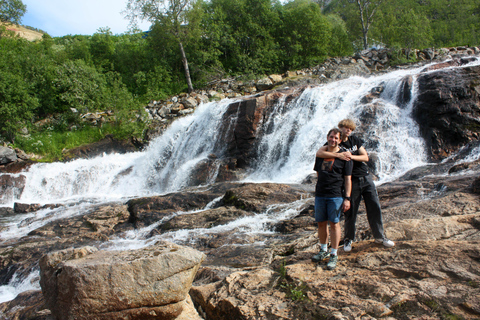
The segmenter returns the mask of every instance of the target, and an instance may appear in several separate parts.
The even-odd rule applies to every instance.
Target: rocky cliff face
[[[445,70],[440,70],[420,76],[418,80],[419,84],[419,94],[415,104],[414,115],[421,128],[422,133],[429,146],[430,155],[437,160],[443,159],[468,143],[479,139],[480,125],[480,66],[460,68],[455,72],[449,72]],[[460,60],[459,63],[468,62]]]

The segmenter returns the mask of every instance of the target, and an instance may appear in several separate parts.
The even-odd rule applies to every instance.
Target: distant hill
[[[30,41],[41,40],[43,35],[43,33],[27,29],[25,27],[13,24],[7,24],[1,23],[6,26],[7,30],[14,31],[17,35]]]

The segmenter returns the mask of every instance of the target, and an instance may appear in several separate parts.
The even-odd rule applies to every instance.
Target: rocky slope
[[[22,26],[9,23],[0,23],[5,26],[7,31],[12,31],[15,35],[25,39],[29,41],[34,41],[41,40],[43,36],[43,34],[42,33],[31,30]]]

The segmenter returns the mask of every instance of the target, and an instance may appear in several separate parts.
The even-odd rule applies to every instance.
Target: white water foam
[[[19,277],[17,273],[14,274],[8,285],[0,286],[0,303],[12,300],[20,293],[30,290],[40,290],[39,277],[39,270],[34,270],[25,278]]]
[[[357,121],[366,110],[375,116],[368,128],[364,128],[366,135],[366,145],[368,152],[377,154],[379,166],[376,173],[382,182],[391,180],[412,168],[426,163],[426,156],[424,142],[420,136],[418,126],[410,116],[415,94],[415,85],[412,94],[412,101],[406,106],[395,105],[403,79],[411,74],[415,75],[415,71],[399,71],[384,76],[367,78],[356,77],[305,90],[297,100],[287,105],[279,104],[265,124],[267,131],[258,145],[259,159],[246,181],[299,182],[312,172],[315,153],[326,141],[326,133],[342,119],[349,117]],[[380,86],[386,88],[379,98],[366,105],[359,101],[373,89]],[[369,143],[374,146],[368,148]]]
[[[126,236],[121,238],[117,237],[110,240],[102,245],[102,249],[111,250],[130,250],[143,248],[151,245],[160,240],[165,240],[186,245],[195,243],[196,239],[201,235],[210,235],[220,233],[233,232],[237,235],[242,234],[248,235],[269,234],[275,233],[271,229],[271,225],[279,221],[290,219],[298,215],[305,207],[310,199],[303,199],[290,203],[273,205],[269,206],[266,211],[255,215],[242,217],[229,223],[208,228],[184,229],[165,233],[148,238],[146,236],[161,223],[172,218],[177,215],[197,213],[205,210],[197,210],[189,212],[177,212],[159,222],[138,230],[128,232]]]

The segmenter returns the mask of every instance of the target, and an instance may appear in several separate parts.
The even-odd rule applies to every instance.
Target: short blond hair
[[[353,120],[349,119],[343,119],[338,123],[338,127],[341,128],[348,128],[352,130],[353,132],[356,128],[356,126]]]

